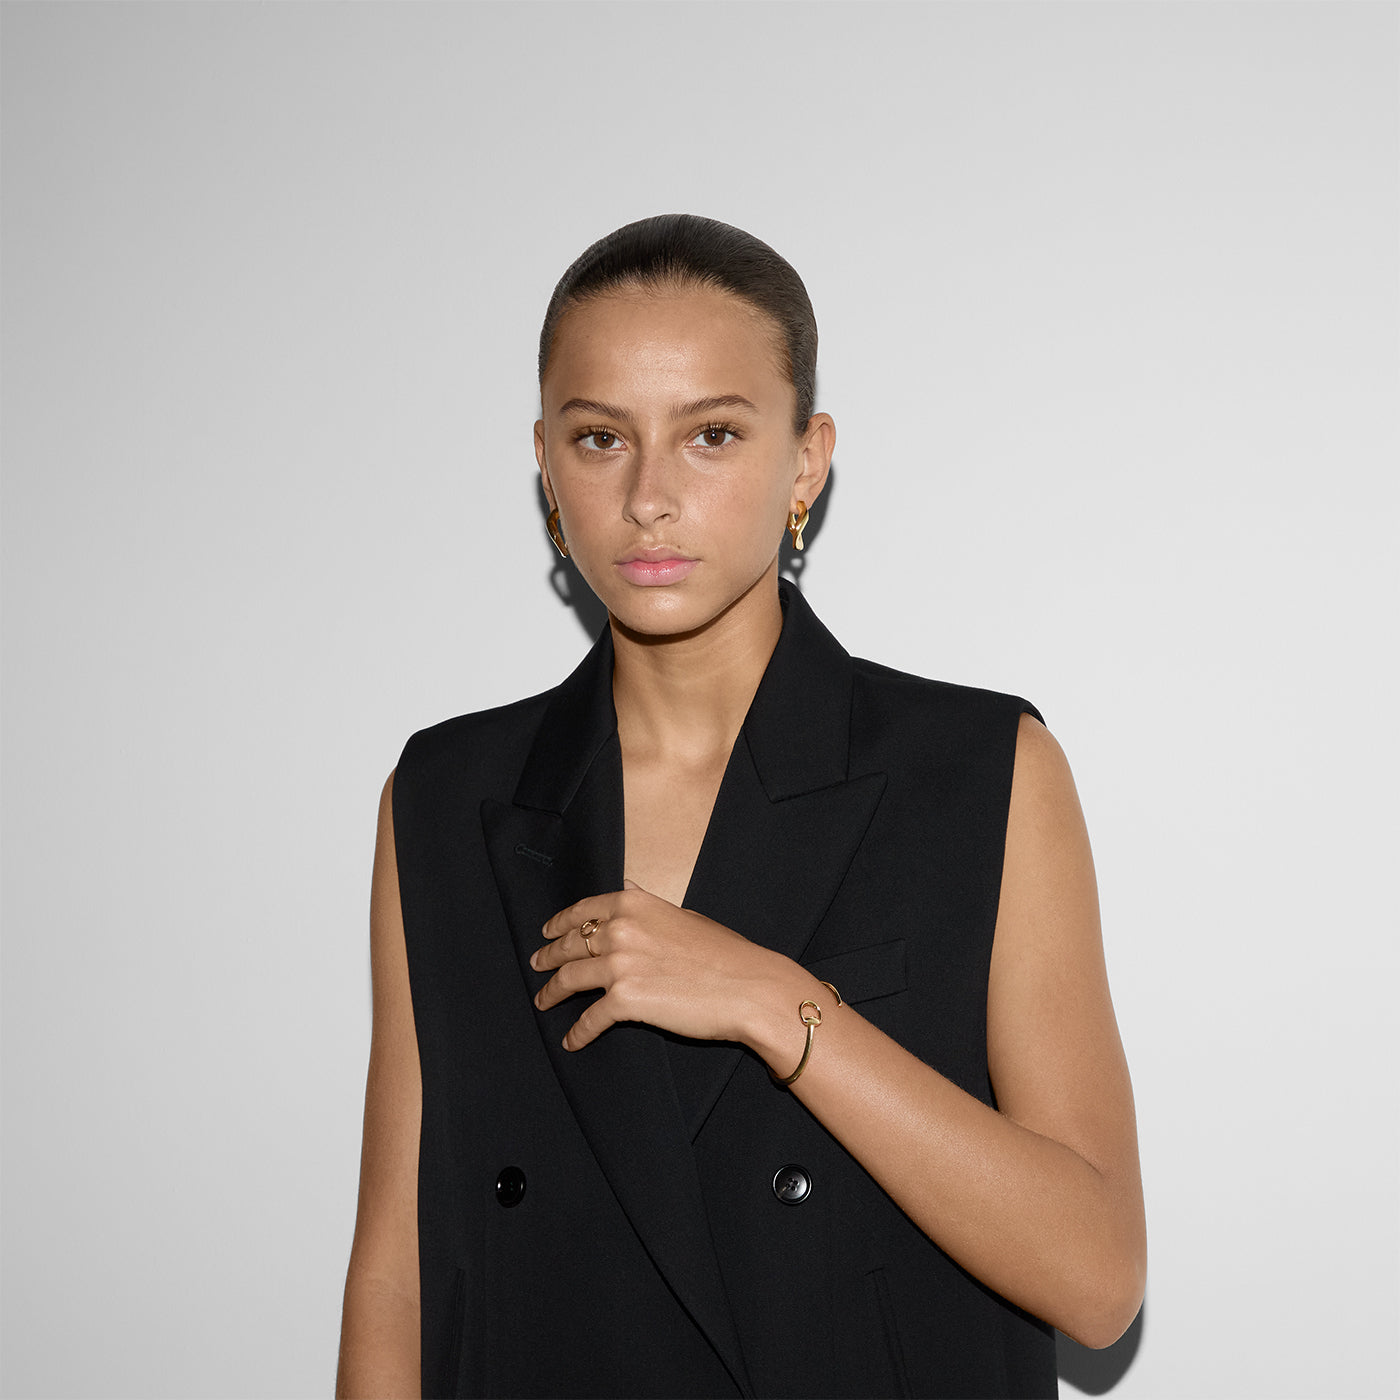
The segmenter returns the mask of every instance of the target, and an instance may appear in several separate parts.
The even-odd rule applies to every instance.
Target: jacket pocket
[[[456,1271],[452,1308],[452,1325],[447,1353],[447,1363],[441,1395],[449,1397],[480,1397],[494,1394],[491,1384],[490,1365],[491,1351],[489,1327],[490,1318],[483,1313],[486,1296],[482,1262],[478,1259],[475,1263],[459,1266]]]
[[[820,980],[828,981],[838,989],[844,1002],[854,1004],[892,995],[907,989],[906,942],[903,938],[822,958],[806,965],[808,970]]]
[[[464,1346],[467,1273],[466,1268],[458,1267],[454,1278],[451,1309],[452,1324],[447,1352],[447,1363],[436,1394],[453,1397],[463,1394],[461,1387],[461,1364]]]
[[[910,1397],[911,1393],[887,1273],[882,1267],[868,1271],[865,1277],[870,1305],[879,1331],[875,1334],[883,1337],[885,1354],[888,1359],[893,1396]]]

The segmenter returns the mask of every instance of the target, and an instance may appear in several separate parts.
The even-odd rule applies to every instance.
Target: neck
[[[615,658],[613,695],[623,753],[655,753],[695,762],[729,754],[782,630],[782,611],[777,592],[776,566],[714,620],[694,632],[658,638],[630,632],[615,619],[611,621]]]

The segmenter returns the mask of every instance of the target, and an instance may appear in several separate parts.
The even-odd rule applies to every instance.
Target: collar
[[[853,670],[851,658],[792,584],[782,579],[777,586],[784,615],[782,630],[741,728],[762,785],[772,802],[798,796],[847,780],[849,763],[849,723]],[[614,652],[610,625],[605,627],[589,653],[552,694],[513,799],[518,806],[559,813],[566,811],[602,748],[616,735],[617,722],[612,695]]]

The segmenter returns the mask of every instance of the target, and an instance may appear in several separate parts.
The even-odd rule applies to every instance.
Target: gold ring
[[[592,935],[596,933],[599,927],[599,919],[589,919],[582,924],[579,930],[590,957],[596,957],[601,955],[593,947],[590,941]]]

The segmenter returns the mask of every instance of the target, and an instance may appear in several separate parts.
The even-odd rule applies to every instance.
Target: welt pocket
[[[447,1356],[447,1365],[438,1393],[447,1396],[455,1396],[463,1393],[461,1387],[461,1368],[465,1344],[465,1331],[467,1303],[467,1269],[459,1266],[455,1272],[451,1298],[451,1326]]]
[[[869,1296],[883,1339],[893,1384],[888,1387],[891,1395],[909,1398],[911,1392],[890,1285],[884,1268],[877,1268],[865,1275]]]
[[[813,975],[837,987],[843,1001],[854,1004],[896,994],[907,989],[906,941],[902,938],[829,956],[804,964]]]

